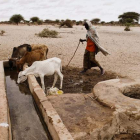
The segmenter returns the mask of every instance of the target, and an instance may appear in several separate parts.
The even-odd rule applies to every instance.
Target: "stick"
[[[81,41],[79,41],[78,45],[74,53],[67,66],[66,66],[67,68],[73,58],[79,46],[80,42]]]

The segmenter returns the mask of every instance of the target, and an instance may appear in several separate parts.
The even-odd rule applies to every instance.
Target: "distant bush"
[[[73,22],[70,20],[68,19],[66,20],[60,24],[60,28],[61,27],[65,26],[64,27],[72,28],[73,26]]]
[[[43,22],[49,24],[53,24],[55,22],[53,20],[47,19]]]
[[[76,25],[83,25],[83,22],[82,21],[78,21],[77,20]]]
[[[76,20],[72,20],[72,23],[76,25]]]
[[[39,18],[37,17],[34,17],[30,18],[30,22],[31,21],[34,23],[39,21]]]
[[[37,23],[38,25],[42,25],[43,24],[43,20],[38,20]]]
[[[100,19],[99,18],[95,18],[91,20],[92,25],[93,24],[96,24],[100,22]]]
[[[7,21],[1,21],[0,24],[11,24],[13,22]]]
[[[5,32],[4,30],[1,30],[0,35],[3,36]]]
[[[125,26],[126,26],[124,30],[125,31],[130,31],[130,26],[131,24],[130,23],[126,23]]]
[[[113,21],[108,22],[112,25],[114,25],[116,23]]]
[[[23,20],[24,20],[23,16],[19,14],[17,14],[13,15],[10,19],[10,22],[13,22],[17,24],[17,25]]]
[[[56,24],[59,24],[60,22],[59,18],[58,20],[57,18],[55,21]]]
[[[38,34],[36,34],[40,37],[53,38],[57,38],[58,36],[58,32],[54,30],[50,30],[45,28],[46,29],[41,30],[43,31]]]
[[[126,26],[124,30],[125,31],[130,31],[130,27]]]
[[[101,24],[105,24],[105,21],[101,21]]]

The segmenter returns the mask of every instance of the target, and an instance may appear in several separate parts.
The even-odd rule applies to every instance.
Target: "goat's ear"
[[[13,50],[13,52],[17,50],[17,47],[14,47]]]

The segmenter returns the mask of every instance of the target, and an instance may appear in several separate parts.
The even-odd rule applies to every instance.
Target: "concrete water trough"
[[[140,100],[131,98],[126,96],[132,96],[134,94],[140,95],[140,80],[124,79],[118,79],[108,80],[103,82],[99,82],[93,89],[93,93],[87,94],[78,93],[74,94],[69,93],[57,96],[46,96],[45,94],[33,75],[28,75],[28,81],[29,87],[36,104],[40,110],[43,120],[46,124],[51,135],[53,140],[120,140],[125,137],[131,140],[131,138],[135,140],[139,140],[140,129],[139,124],[140,126]],[[6,126],[0,125],[0,140],[2,139],[4,140],[11,139],[11,129],[10,124],[8,104],[6,94],[5,86],[5,82],[4,67],[8,67],[7,61],[3,61],[5,62],[0,62],[0,83],[1,88],[0,97],[0,124],[7,124]]]

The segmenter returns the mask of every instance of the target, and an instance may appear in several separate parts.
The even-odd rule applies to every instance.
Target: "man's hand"
[[[78,40],[83,43],[83,39]]]
[[[82,42],[82,45],[84,41],[85,43],[86,39],[79,39],[80,42]]]

